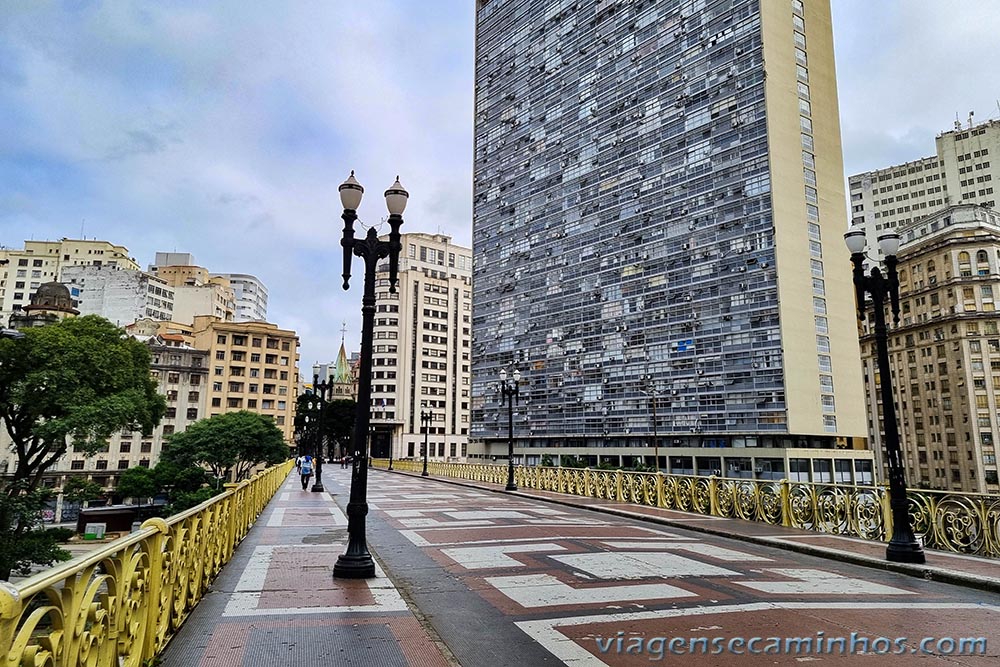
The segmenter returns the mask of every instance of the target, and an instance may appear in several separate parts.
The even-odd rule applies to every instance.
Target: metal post
[[[429,424],[432,418],[432,414],[428,412],[425,413],[422,409],[420,416],[424,431],[423,460],[423,468],[421,476],[427,477],[429,475],[428,470],[428,442]]]
[[[888,348],[887,324],[884,310],[887,298],[890,302],[895,322],[898,323],[898,280],[896,271],[897,259],[895,254],[887,254],[885,258],[888,277],[884,276],[876,266],[872,268],[869,277],[864,274],[864,253],[852,251],[853,273],[860,320],[865,318],[865,292],[871,295],[874,308],[874,329],[881,394],[886,456],[889,476],[889,493],[892,521],[892,535],[886,550],[886,559],[893,562],[925,563],[925,555],[922,546],[915,537],[910,523],[906,484],[895,408]]]
[[[514,452],[513,421],[513,406],[519,394],[519,385],[520,375],[519,371],[515,369],[512,380],[508,382],[505,371],[501,371],[501,382],[500,386],[502,397],[506,401],[508,410],[508,476],[505,490],[512,491],[516,491],[518,487],[515,483],[514,478],[513,456]]]
[[[341,243],[344,253],[343,287],[348,290],[351,271],[351,254],[363,258],[365,265],[365,277],[362,304],[362,335],[356,415],[352,441],[357,458],[353,467],[349,501],[347,507],[349,543],[346,552],[339,556],[333,570],[333,577],[352,578],[369,578],[375,576],[375,563],[366,545],[365,524],[368,507],[367,499],[368,451],[367,439],[370,422],[372,365],[374,329],[376,268],[380,259],[389,258],[390,270],[389,289],[395,293],[398,276],[398,258],[401,247],[399,230],[403,222],[402,214],[408,195],[397,180],[384,195],[390,214],[388,221],[391,229],[388,242],[379,240],[376,228],[370,227],[364,240],[355,239],[353,225],[358,216],[356,210],[364,190],[355,180],[352,172],[351,176],[340,188],[343,211],[344,229]]]
[[[325,490],[322,481],[322,470],[325,448],[324,415],[326,403],[326,394],[327,390],[331,386],[325,381],[319,383],[318,374],[314,374],[314,390],[318,392],[319,402],[318,427],[318,436],[316,448],[316,480],[311,488],[311,492],[324,492]]]

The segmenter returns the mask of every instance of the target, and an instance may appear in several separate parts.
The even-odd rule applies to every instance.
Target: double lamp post
[[[332,390],[332,383],[327,380],[319,381],[319,364],[313,364],[313,390],[314,400],[310,402],[310,411],[315,411],[317,415],[317,435],[315,441],[314,453],[316,474],[316,480],[311,488],[312,492],[325,492],[322,480],[322,469],[325,453],[325,445],[326,435],[324,429],[324,415],[327,402],[327,392]],[[318,406],[314,401],[318,397]]]
[[[521,376],[520,371],[514,368],[512,380],[508,381],[506,369],[501,369],[499,373],[500,379],[500,390],[502,398],[507,403],[508,419],[508,477],[505,489],[509,491],[516,491],[518,487],[515,483],[514,478],[513,451],[514,442],[513,433],[513,406],[519,395],[519,384]]]
[[[893,562],[925,563],[925,555],[921,544],[915,537],[910,523],[906,484],[895,409],[888,350],[888,339],[885,306],[888,299],[895,325],[899,323],[899,285],[897,271],[897,254],[901,239],[897,233],[882,234],[878,238],[879,247],[885,259],[886,276],[877,266],[872,268],[868,276],[864,269],[866,235],[863,229],[853,229],[844,235],[851,256],[859,320],[866,318],[866,293],[872,297],[874,318],[874,329],[881,394],[886,456],[889,479],[889,496],[892,519],[892,535],[886,550],[886,559]]]
[[[367,498],[368,448],[367,438],[370,424],[372,363],[374,331],[376,269],[380,259],[389,258],[389,291],[395,293],[398,280],[398,263],[401,246],[400,228],[403,223],[402,215],[409,195],[397,179],[384,194],[389,214],[390,233],[387,241],[380,240],[374,227],[369,228],[365,237],[360,239],[355,238],[354,226],[364,190],[352,173],[339,189],[343,211],[344,228],[341,243],[343,250],[343,289],[349,289],[352,254],[363,259],[365,267],[362,307],[362,334],[357,405],[352,442],[354,459],[349,500],[347,508],[348,526],[348,545],[346,553],[339,556],[333,571],[333,576],[343,578],[369,578],[375,576],[375,564],[366,544],[365,525],[368,508]]]
[[[433,412],[421,410],[420,417],[424,434],[424,441],[422,449],[423,461],[423,468],[421,476],[428,477],[428,437],[430,426],[434,419]]]

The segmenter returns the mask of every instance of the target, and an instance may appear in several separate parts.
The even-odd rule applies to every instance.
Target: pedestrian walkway
[[[636,518],[767,546],[771,546],[882,569],[886,569],[924,578],[1000,593],[1000,562],[993,559],[934,550],[926,550],[926,564],[920,565],[886,562],[885,557],[886,544],[882,542],[750,521],[744,521],[595,498],[524,488],[514,493],[526,498],[534,498],[561,505],[583,508],[624,517]],[[441,481],[459,485],[505,492],[503,485],[441,477]]]
[[[528,492],[504,493],[436,479],[370,470],[367,542],[383,571],[373,581],[333,581],[332,564],[345,547],[344,517],[350,473],[335,468],[324,475],[331,495],[302,492],[291,477],[167,651],[163,664],[172,667],[232,665],[463,665],[467,667],[644,665],[682,661],[692,667],[743,664],[798,665],[805,661],[851,665],[877,660],[879,665],[950,667],[1000,664],[1000,595],[775,547],[685,529],[682,514],[673,525],[608,512],[638,508],[579,507],[542,500]],[[719,532],[739,522],[696,517],[717,523]],[[748,655],[755,644],[766,656]],[[794,540],[779,529],[775,539]],[[860,657],[858,651],[888,655]]]
[[[167,648],[161,664],[165,667],[279,666],[346,665],[400,667],[445,667],[451,664],[378,565],[376,578],[368,580],[332,579],[333,563],[347,549],[346,517],[331,494],[302,491],[297,475],[291,474],[211,588]],[[333,483],[333,493],[344,490]],[[348,470],[340,475],[348,482]]]

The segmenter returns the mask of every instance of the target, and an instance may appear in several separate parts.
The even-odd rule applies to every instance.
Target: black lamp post
[[[514,491],[518,488],[514,481],[513,450],[514,445],[513,432],[513,406],[519,394],[520,371],[516,368],[513,372],[513,379],[508,382],[506,369],[501,369],[499,373],[500,379],[500,389],[503,400],[506,400],[508,411],[508,479],[505,489],[509,491]]]
[[[652,408],[653,441],[654,453],[654,466],[659,472],[658,439],[658,433],[657,404],[659,395],[662,393],[661,388],[657,386],[650,375],[644,375],[640,385],[640,391],[649,396]]]
[[[423,456],[423,470],[421,475],[425,477],[428,476],[428,442],[429,426],[433,419],[433,412],[421,410],[420,417],[424,433]]]
[[[925,563],[925,556],[922,546],[915,537],[910,522],[904,469],[895,410],[888,351],[887,325],[884,306],[888,298],[895,324],[899,323],[899,286],[897,272],[897,253],[900,241],[898,233],[888,233],[878,236],[878,242],[885,259],[886,276],[875,266],[867,277],[864,271],[865,231],[860,229],[853,229],[844,235],[851,256],[859,320],[865,318],[866,293],[871,296],[874,308],[874,327],[881,392],[886,456],[889,478],[889,497],[892,516],[893,532],[886,550],[886,559],[894,562]]]
[[[313,370],[313,390],[318,393],[319,402],[318,407],[318,434],[316,448],[316,480],[311,488],[311,492],[323,492],[325,491],[322,481],[322,469],[325,453],[325,442],[326,438],[324,428],[324,416],[326,405],[326,397],[327,391],[332,390],[332,383],[326,380],[319,382],[319,365],[314,363]]]
[[[391,471],[393,470],[393,449],[392,436],[390,432],[389,437],[389,455],[388,470]]]
[[[358,219],[357,210],[363,196],[363,187],[357,182],[352,171],[350,176],[339,188],[343,211],[344,228],[342,242],[344,264],[343,285],[345,290],[349,288],[352,254],[362,258],[365,264],[365,276],[362,306],[363,325],[360,358],[358,397],[352,443],[358,458],[352,468],[351,489],[347,508],[349,541],[347,551],[338,557],[332,576],[346,578],[367,578],[375,576],[375,563],[366,546],[365,523],[368,511],[367,494],[368,457],[367,444],[371,406],[371,387],[375,301],[376,268],[380,259],[389,258],[389,290],[395,292],[398,279],[398,259],[401,248],[400,231],[408,194],[397,179],[384,195],[389,213],[390,232],[388,241],[379,240],[375,227],[370,227],[364,239],[355,239],[353,224]]]

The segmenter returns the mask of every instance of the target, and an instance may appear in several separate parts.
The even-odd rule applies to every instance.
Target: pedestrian
[[[342,469],[346,469],[348,466],[349,461],[349,457],[345,454],[341,458]]]
[[[313,472],[313,458],[309,455],[304,455],[301,459],[299,470],[302,487],[303,490],[307,490],[308,484]]]
[[[300,455],[296,457],[295,464],[296,469],[301,475],[301,464],[302,460],[304,457]]]

